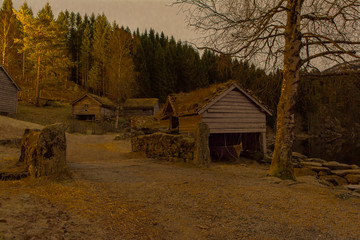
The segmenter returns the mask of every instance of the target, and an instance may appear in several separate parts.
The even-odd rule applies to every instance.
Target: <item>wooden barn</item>
[[[149,116],[154,115],[159,112],[159,99],[155,98],[130,98],[125,101],[123,108],[124,114],[126,116]]]
[[[208,124],[210,131],[209,146],[212,157],[226,155],[225,151],[234,154],[238,157],[239,153],[237,146],[241,148],[243,153],[247,152],[252,154],[256,152],[266,153],[266,114],[272,115],[270,111],[258,100],[233,80],[222,84],[213,85],[205,89],[201,89],[188,93],[173,94],[169,95],[162,112],[159,114],[162,126],[168,125],[169,130],[192,133],[196,130],[197,123],[203,122]]]
[[[72,115],[77,118],[81,120],[97,120],[95,121],[101,120],[105,118],[110,118],[115,116],[115,112],[116,106],[109,99],[92,94],[88,93],[77,99],[71,103],[72,107]]]
[[[13,114],[17,113],[18,97],[18,91],[20,91],[19,87],[7,72],[4,67],[0,65],[0,114],[8,115],[9,114]]]

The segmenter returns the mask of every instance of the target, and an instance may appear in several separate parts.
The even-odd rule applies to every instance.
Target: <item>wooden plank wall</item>
[[[197,124],[202,122],[202,119],[200,115],[191,115],[193,116],[188,116],[180,117],[179,120],[179,131],[182,132],[188,132],[194,134],[196,133],[197,128]]]
[[[260,108],[239,91],[234,89],[216,103],[210,107],[207,111],[202,114],[202,121],[208,124],[210,129],[210,133],[237,133],[266,132],[266,117],[265,113],[261,112]]]
[[[101,104],[94,100],[88,97],[86,97],[82,99],[74,104],[73,103],[72,110],[72,114],[75,115],[95,115],[95,119],[97,120],[101,118],[100,112],[101,106]],[[88,107],[84,107],[87,103]]]
[[[1,70],[0,71],[0,112],[6,113],[13,114],[17,112],[17,89],[13,84],[6,74]]]

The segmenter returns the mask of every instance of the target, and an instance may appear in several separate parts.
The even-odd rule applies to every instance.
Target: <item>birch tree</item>
[[[109,86],[107,94],[110,98],[115,100],[116,105],[117,109],[116,114],[115,128],[118,128],[120,105],[122,103],[128,98],[133,96],[136,91],[136,84],[135,77],[136,77],[134,68],[135,68],[133,61],[132,54],[132,48],[133,40],[131,34],[127,32],[114,23],[112,32],[109,43],[109,48],[112,53],[109,59],[108,68],[109,66]]]
[[[14,41],[18,34],[16,15],[13,12],[13,5],[11,0],[4,0],[2,7],[0,10],[0,42],[1,56],[0,54],[1,63],[7,70],[11,64],[15,60],[17,56],[15,41]]]
[[[276,141],[269,175],[287,179],[294,179],[293,169],[291,164],[294,126],[294,107],[300,76],[300,71],[313,68],[318,69],[325,63],[332,64],[360,58],[359,52],[360,48],[360,0],[245,0],[241,1],[235,0],[177,0],[174,4],[179,4],[187,14],[189,25],[205,34],[203,47],[222,53],[226,53],[241,58],[261,62],[266,66],[280,66],[283,70],[283,75],[281,95],[277,108]]]

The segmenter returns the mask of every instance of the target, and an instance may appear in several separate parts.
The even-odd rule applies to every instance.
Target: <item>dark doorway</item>
[[[234,161],[238,160],[238,159],[242,150],[242,134],[240,133],[219,133],[215,134],[210,134],[209,141],[210,154],[211,156],[212,161]]]
[[[77,115],[77,119],[79,120],[94,121],[95,119],[95,115],[93,114],[91,115]]]

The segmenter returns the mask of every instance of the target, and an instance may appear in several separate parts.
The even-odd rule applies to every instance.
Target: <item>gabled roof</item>
[[[230,92],[235,89],[237,89],[241,92],[251,101],[256,105],[260,107],[263,111],[272,116],[272,114],[269,109],[260,102],[257,98],[250,94],[250,92],[241,87],[239,84],[234,81],[229,81],[225,83],[211,85],[207,88],[199,89],[188,93],[170,94],[161,113],[160,118],[165,118],[171,115],[179,117],[192,115],[201,114],[213,105]]]
[[[12,84],[16,87],[18,91],[22,91],[21,90],[20,88],[16,83],[8,73],[2,65],[0,65],[0,68],[5,74],[9,79]]]
[[[124,104],[124,108],[127,109],[152,109],[159,103],[159,99],[157,98],[128,98]]]
[[[82,100],[83,98],[87,97],[91,98],[101,104],[101,106],[105,107],[106,108],[114,109],[116,108],[114,103],[110,100],[109,99],[104,97],[100,97],[96,95],[88,93],[86,93],[86,94],[79,98],[75,100],[70,104],[73,105],[78,102]]]

